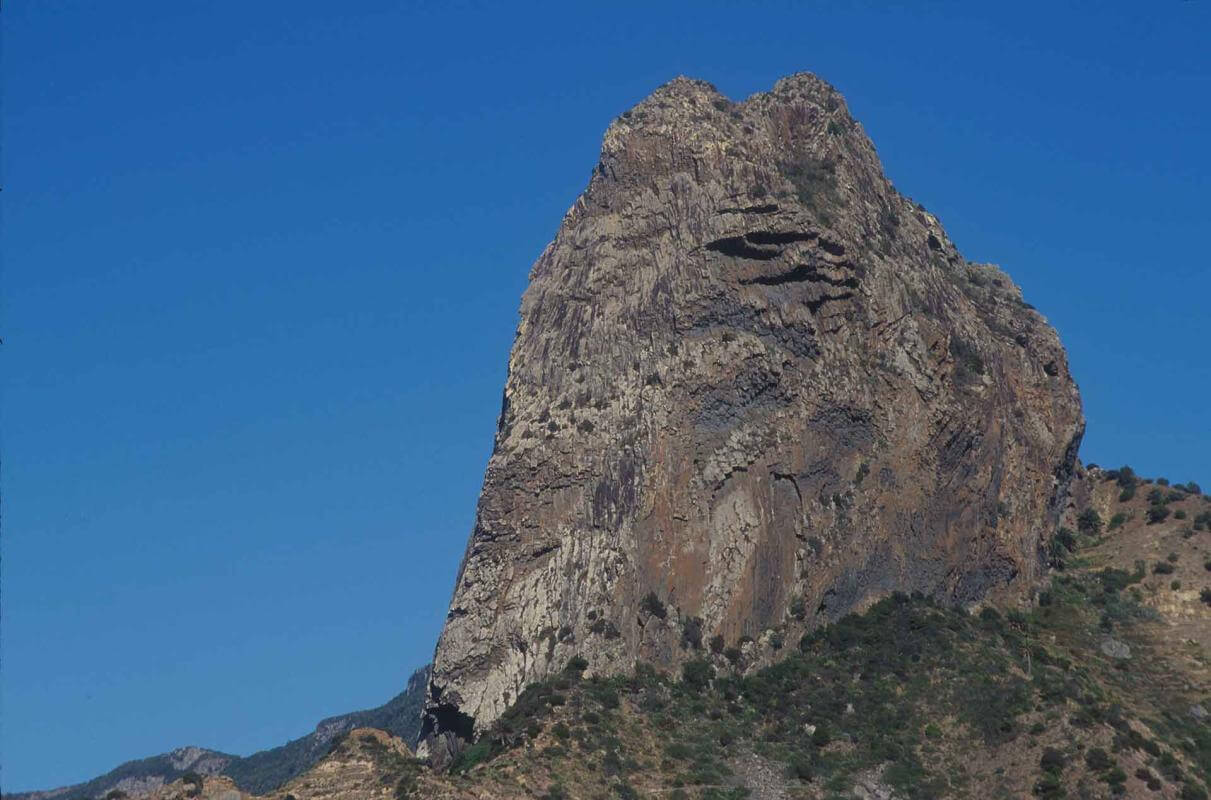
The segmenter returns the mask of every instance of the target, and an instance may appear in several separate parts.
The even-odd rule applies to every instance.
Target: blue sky
[[[808,69],[836,84],[873,138],[893,182],[940,217],[967,258],[1000,263],[1061,332],[1087,407],[1085,459],[1211,485],[1209,267],[1206,243],[1211,185],[1211,3],[1201,2],[1062,4],[832,3],[554,5],[373,2],[87,2],[12,0],[3,9],[3,524],[0,754],[7,791],[85,780],[124,761],[191,743],[244,754],[307,732],[321,716],[384,702],[432,653],[473,516],[527,270],[590,175],[607,122],[677,73],[709,80],[735,99],[766,89],[781,75]]]

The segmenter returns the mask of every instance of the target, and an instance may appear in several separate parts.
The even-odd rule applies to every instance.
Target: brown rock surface
[[[1026,595],[1045,566],[1041,545],[1063,508],[1084,424],[1077,390],[1055,332],[1000,270],[964,260],[934,217],[899,194],[883,175],[875,150],[835,89],[803,73],[736,104],[703,82],[677,78],[610,124],[594,176],[533,268],[510,361],[499,427],[474,527],[436,654],[422,752],[441,762],[454,735],[465,737],[499,716],[526,684],[583,655],[597,674],[629,670],[638,659],[671,667],[717,635],[728,646],[776,626],[811,628],[901,589],[964,603]]]

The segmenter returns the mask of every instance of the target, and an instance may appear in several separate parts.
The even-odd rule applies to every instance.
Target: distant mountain
[[[420,714],[430,669],[426,666],[412,674],[404,691],[380,707],[328,718],[318,723],[314,732],[278,747],[234,760],[222,770],[222,774],[231,777],[240,788],[258,794],[269,792],[309,769],[327,754],[335,740],[355,728],[376,728],[387,732],[401,739],[411,747],[415,747],[420,725]]]
[[[4,794],[4,800],[73,800],[102,797],[116,790],[132,798],[147,794],[190,773],[206,776],[225,775],[243,790],[259,794],[270,792],[310,768],[328,754],[334,741],[355,728],[372,727],[386,731],[412,746],[416,744],[420,723],[420,713],[429,676],[429,667],[425,666],[412,674],[404,691],[379,707],[327,718],[318,723],[313,732],[281,746],[242,757],[197,747],[183,747],[167,753],[125,763],[105,774],[84,783],[49,790]]]
[[[66,800],[101,797],[110,792],[119,791],[135,797],[148,793],[191,772],[207,776],[219,774],[240,757],[198,747],[183,747],[164,754],[127,762],[105,774],[84,783],[40,791],[4,794],[4,800],[50,800],[57,797]]]

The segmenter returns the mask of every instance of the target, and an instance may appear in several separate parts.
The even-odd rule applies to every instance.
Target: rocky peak
[[[670,668],[695,654],[797,634],[900,590],[971,605],[989,596],[1025,597],[1044,568],[1042,538],[1062,511],[1084,423],[1078,393],[1056,334],[1000,269],[965,261],[932,215],[899,194],[884,176],[873,146],[832,86],[801,73],[736,104],[702,81],[676,78],[609,125],[592,179],[533,268],[512,353],[495,445],[432,673],[421,751],[438,761],[504,711],[526,685],[579,656],[598,674],[629,670],[639,659]]]

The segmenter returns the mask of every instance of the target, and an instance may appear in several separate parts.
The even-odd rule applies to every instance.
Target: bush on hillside
[[[702,648],[703,623],[700,617],[688,617],[683,622],[683,626],[681,643],[683,648],[698,650]]]
[[[682,670],[682,677],[684,685],[692,691],[699,692],[708,687],[715,674],[715,669],[706,659],[693,659],[684,664]]]
[[[1165,520],[1170,514],[1170,510],[1167,505],[1159,504],[1152,504],[1149,508],[1146,514],[1147,519],[1149,524],[1157,524]]]
[[[1096,536],[1101,533],[1103,526],[1103,521],[1100,515],[1094,508],[1090,507],[1085,509],[1077,518],[1078,529],[1082,533],[1089,536]]]
[[[667,610],[664,604],[655,592],[651,591],[645,596],[641,602],[641,609],[651,615],[660,619],[665,619],[667,615]]]
[[[1099,747],[1089,748],[1085,755],[1085,760],[1090,769],[1097,771],[1109,769],[1114,763],[1105,750]]]

